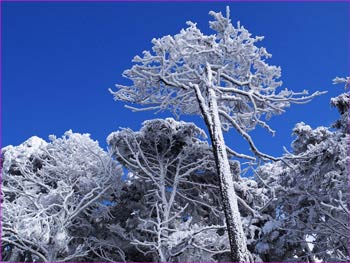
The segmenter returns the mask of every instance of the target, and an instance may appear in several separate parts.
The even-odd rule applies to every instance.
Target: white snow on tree
[[[152,52],[144,51],[142,57],[138,56],[134,57],[132,68],[124,71],[123,75],[132,81],[131,85],[117,85],[118,90],[113,93],[115,99],[145,106],[145,108],[128,107],[135,111],[150,110],[162,111],[169,110],[178,117],[182,114],[197,114],[203,117],[210,135],[218,173],[220,180],[220,188],[229,236],[231,251],[231,261],[247,261],[252,260],[246,248],[246,241],[237,204],[237,197],[234,190],[233,181],[229,166],[223,132],[234,128],[248,143],[252,152],[258,157],[264,159],[276,159],[261,152],[255,145],[248,132],[258,125],[266,128],[269,132],[274,133],[265,121],[275,114],[283,113],[285,108],[292,103],[304,103],[322,93],[316,92],[308,97],[307,90],[299,93],[285,89],[278,91],[282,83],[278,80],[281,74],[281,68],[269,65],[264,61],[271,56],[265,48],[256,46],[257,41],[261,41],[264,37],[254,37],[238,22],[235,28],[231,21],[228,7],[225,15],[211,11],[210,15],[215,19],[209,22],[210,28],[216,33],[211,35],[204,35],[193,22],[187,22],[188,28],[182,30],[174,36],[165,36],[161,38],[152,40]],[[230,149],[230,153],[238,157],[256,160],[251,156],[246,156]]]
[[[178,122],[173,119],[169,118],[165,120],[157,119],[144,122],[140,131],[135,132],[129,129],[124,129],[109,135],[107,141],[119,162],[125,165],[132,175],[124,186],[120,204],[112,209],[114,214],[123,214],[122,220],[115,223],[124,229],[127,237],[143,256],[137,254],[130,248],[126,248],[129,261],[195,261],[229,261],[229,242],[225,225],[220,196],[218,192],[219,188],[219,180],[215,167],[214,157],[211,149],[206,141],[200,140],[206,134],[192,123]],[[257,183],[247,178],[239,179],[239,164],[233,160],[230,165],[236,181],[234,186],[238,196],[248,243],[248,247],[252,252],[264,221],[259,212],[269,201],[263,189],[257,189]],[[259,262],[259,257],[256,253],[255,258]]]
[[[73,261],[86,256],[90,253],[94,253],[96,240],[90,238],[95,235],[95,225],[101,217],[110,217],[107,207],[100,202],[112,199],[119,194],[120,180],[122,173],[121,167],[105,152],[99,147],[97,142],[90,139],[89,134],[78,134],[68,130],[62,138],[50,137],[51,141],[48,143],[37,137],[33,137],[17,147],[9,146],[2,150],[2,244],[4,261]]]
[[[207,224],[211,223],[214,230],[222,228],[222,212],[218,209],[219,197],[217,193],[216,177],[212,155],[206,141],[199,139],[206,134],[192,123],[178,122],[170,118],[165,120],[158,119],[146,121],[139,132],[135,132],[129,129],[124,129],[109,135],[107,141],[119,162],[125,165],[133,175],[130,179],[123,198],[127,210],[131,209],[127,224],[122,226],[128,229],[130,240],[144,255],[152,255],[151,261],[172,261],[184,252],[189,252],[188,248],[198,251],[195,246],[195,238],[196,232],[200,233]],[[192,260],[202,261],[209,260],[210,255],[206,256],[198,253]],[[195,251],[187,255],[190,260]],[[133,205],[131,201],[135,198],[137,202]],[[221,253],[220,248],[213,253]],[[194,223],[197,230],[192,229]],[[120,211],[126,208],[119,207]],[[215,246],[214,241],[210,245]]]
[[[344,93],[331,100],[331,105],[337,108],[342,118],[334,123],[333,128],[321,127],[314,129],[304,123],[298,123],[292,132],[296,137],[292,144],[293,152],[285,154],[283,161],[265,165],[258,172],[264,183],[274,190],[276,196],[271,213],[273,220],[267,223],[271,225],[263,236],[260,247],[267,246],[264,260],[271,261],[286,261],[290,260],[305,261],[311,261],[337,262],[350,260],[349,249],[349,236],[350,228],[349,224],[350,198],[348,177],[350,160],[349,154],[349,106],[350,98],[349,93]]]

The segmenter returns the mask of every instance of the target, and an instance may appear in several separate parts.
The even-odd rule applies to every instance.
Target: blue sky
[[[142,121],[153,118],[163,118],[172,115],[168,112],[156,115],[151,112],[141,113],[133,113],[123,107],[123,103],[114,101],[107,88],[113,88],[115,83],[124,84],[129,83],[121,77],[123,70],[131,67],[131,59],[136,55],[151,48],[151,38],[177,34],[187,20],[195,21],[204,33],[213,33],[208,29],[209,11],[225,11],[225,2],[198,3],[154,3],[86,2],[2,2],[2,146],[19,144],[34,135],[47,139],[50,134],[60,136],[67,130],[71,129],[75,132],[90,133],[92,138],[98,140],[103,148],[107,147],[105,141],[109,133],[121,127],[130,127],[135,130],[140,128]],[[349,76],[349,24],[348,3],[314,3],[310,2],[296,3],[271,2],[259,3],[253,2],[240,3],[230,2],[231,17],[234,22],[238,20],[254,35],[262,35],[266,38],[260,43],[274,56],[269,60],[270,64],[281,66],[284,87],[298,91],[305,89],[310,91],[325,90],[330,92],[306,105],[294,105],[283,115],[273,117],[269,123],[277,132],[274,138],[266,131],[259,129],[251,133],[260,150],[277,156],[281,154],[283,145],[289,147],[292,140],[291,131],[297,122],[303,121],[314,127],[322,125],[329,126],[338,116],[335,110],[329,106],[329,99],[344,91],[342,86],[333,86],[330,81],[336,76]],[[228,144],[243,152],[248,152],[248,147],[236,133],[232,132],[226,138]],[[204,127],[201,119],[196,117],[183,116],[182,120],[196,122],[200,127]]]

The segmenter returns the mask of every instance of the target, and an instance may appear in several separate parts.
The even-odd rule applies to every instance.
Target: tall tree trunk
[[[238,207],[237,196],[234,189],[234,184],[227,155],[226,146],[223,135],[219,115],[216,95],[215,91],[211,86],[207,86],[208,94],[208,106],[206,103],[197,85],[192,85],[195,89],[200,108],[207,127],[208,128],[211,140],[218,174],[220,182],[220,188],[225,216],[231,251],[231,261],[236,262],[251,262],[252,258],[247,248],[246,239],[243,229],[240,213]]]
[[[215,160],[216,162],[217,170],[220,180],[220,188],[223,202],[223,206],[225,214],[227,227],[231,249],[231,260],[235,262],[250,262],[250,254],[247,248],[245,235],[243,229],[240,213],[238,207],[237,197],[234,188],[234,184],[227,155],[226,146],[223,136],[218,110],[215,91],[209,87],[208,93],[209,113],[212,120],[212,126],[209,130],[212,143]]]

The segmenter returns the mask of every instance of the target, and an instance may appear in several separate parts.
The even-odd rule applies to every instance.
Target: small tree
[[[217,193],[216,176],[214,162],[207,142],[199,139],[206,134],[192,123],[178,122],[171,118],[164,120],[158,119],[144,122],[140,131],[136,132],[129,129],[124,129],[109,135],[107,141],[119,162],[125,165],[132,175],[128,180],[123,200],[127,207],[120,205],[114,209],[127,210],[133,215],[128,215],[129,226],[123,224],[123,228],[128,228],[131,243],[137,247],[144,255],[151,254],[153,261],[167,262],[172,261],[180,255],[189,251],[190,248],[196,249],[201,247],[195,241],[195,236],[207,231],[222,229],[222,214],[219,204],[219,197]],[[191,258],[190,261],[209,261],[210,255],[205,256],[204,248],[198,253],[197,258]],[[223,253],[219,243],[207,242],[206,246],[212,245],[218,247],[216,251],[212,249],[213,254]],[[138,193],[137,204],[133,205],[132,200]],[[130,224],[134,226],[130,228]]]
[[[306,97],[307,91],[296,93],[284,89],[276,94],[276,90],[282,83],[276,80],[280,77],[280,68],[268,65],[264,60],[271,56],[264,47],[259,48],[254,45],[264,37],[252,37],[248,31],[238,23],[236,28],[231,24],[228,7],[225,18],[221,13],[209,12],[214,18],[209,27],[215,31],[216,35],[205,35],[191,22],[186,23],[190,26],[175,36],[166,36],[159,39],[153,39],[153,52],[143,51],[143,57],[137,56],[132,61],[136,63],[131,69],[124,71],[124,76],[128,78],[134,83],[130,86],[118,85],[119,91],[113,92],[115,99],[147,106],[141,109],[129,106],[133,111],[148,110],[170,110],[177,118],[182,114],[197,114],[202,116],[209,131],[220,181],[220,188],[229,236],[232,261],[249,261],[250,257],[246,247],[246,240],[244,235],[227,154],[227,148],[224,141],[223,132],[233,128],[240,133],[249,144],[251,150],[258,157],[264,159],[276,159],[259,151],[252,139],[247,132],[259,125],[275,133],[261,117],[269,118],[274,114],[279,114],[292,103],[303,103],[322,93],[318,92]],[[233,155],[254,160],[255,158],[229,150]]]
[[[178,122],[171,118],[164,120],[160,119],[145,121],[140,131],[133,131],[129,129],[123,129],[109,135],[107,141],[118,161],[129,170],[130,176],[124,185],[119,204],[113,208],[111,212],[117,215],[114,229],[124,229],[125,237],[143,254],[143,258],[126,246],[124,250],[128,261],[199,261],[229,261],[229,245],[227,232],[225,228],[222,206],[219,193],[218,176],[216,172],[214,157],[208,143],[200,138],[205,136],[204,132],[192,123]],[[238,204],[242,212],[245,233],[248,238],[248,249],[253,252],[261,231],[260,226],[264,220],[259,213],[269,201],[263,189],[257,189],[257,183],[247,178],[239,178],[239,165],[237,161],[230,161],[231,172],[236,177],[234,186],[238,196]],[[256,260],[260,261],[258,255],[254,255]]]
[[[2,176],[2,243],[3,255],[7,254],[8,261],[43,261],[47,262],[76,260],[98,250],[100,241],[95,238],[96,225],[100,218],[110,216],[109,209],[104,203],[118,195],[122,171],[120,166],[105,152],[99,147],[97,142],[91,140],[87,134],[82,135],[69,131],[61,138],[52,137],[49,144],[35,136],[18,147],[9,146],[3,149]]]

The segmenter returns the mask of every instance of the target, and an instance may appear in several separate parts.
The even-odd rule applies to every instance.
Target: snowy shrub
[[[9,146],[2,150],[2,237],[3,261],[71,261],[88,255],[94,248],[97,241],[91,238],[95,233],[96,224],[101,217],[111,217],[107,208],[98,201],[105,200],[112,200],[119,194],[120,180],[122,172],[121,167],[105,152],[99,147],[97,142],[91,140],[88,134],[79,134],[68,131],[61,139],[51,135],[49,144],[35,136],[17,147]]]
[[[341,117],[332,127],[336,129],[324,127],[313,129],[304,123],[298,123],[292,132],[296,137],[292,144],[293,153],[286,153],[282,161],[262,166],[259,172],[265,183],[274,190],[276,198],[273,203],[274,207],[271,211],[271,216],[278,225],[275,231],[271,232],[270,222],[266,223],[264,227],[265,231],[261,242],[270,243],[272,247],[267,250],[263,259],[269,261],[281,261],[288,260],[309,261],[320,260],[328,262],[341,261],[349,261],[349,234],[350,198],[348,177],[349,173],[348,167],[350,162],[349,151],[349,93],[344,93],[331,100],[331,104],[337,108]]]
[[[229,243],[219,191],[219,181],[215,166],[214,158],[211,149],[206,141],[200,140],[206,135],[192,123],[179,122],[170,118],[165,120],[157,119],[144,122],[140,131],[135,132],[129,129],[124,129],[109,135],[107,140],[118,161],[127,167],[129,171],[129,177],[123,188],[120,204],[113,208],[112,212],[122,216],[123,220],[117,222],[125,231],[127,237],[140,254],[125,245],[127,260],[133,261],[229,261]],[[239,179],[240,170],[238,163],[231,161],[231,170],[235,175],[235,189],[239,196],[239,205],[244,221],[245,232],[251,233],[249,247],[253,252],[256,236],[254,230],[259,229],[261,222],[259,212],[252,207],[261,208],[269,201],[262,189],[258,189],[257,183],[247,178]]]

